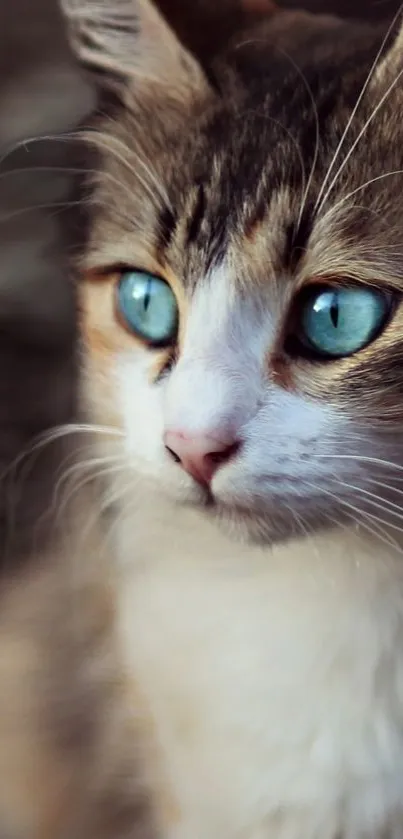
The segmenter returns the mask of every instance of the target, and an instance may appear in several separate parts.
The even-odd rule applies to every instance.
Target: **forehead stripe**
[[[187,245],[189,245],[197,239],[206,210],[206,199],[204,187],[202,183],[198,183],[196,200],[194,205],[192,214],[189,220],[187,236]]]

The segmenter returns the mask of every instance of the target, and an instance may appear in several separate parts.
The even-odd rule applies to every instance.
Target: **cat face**
[[[400,298],[403,285],[400,202],[403,130],[395,115],[401,102],[399,73],[403,68],[403,37],[398,35],[379,53],[379,32],[333,20],[281,14],[235,43],[206,69],[185,51],[153,6],[144,0],[115,1],[115,11],[102,11],[102,4],[66,2],[83,60],[104,70],[104,78],[121,100],[113,116],[99,119],[88,138],[100,152],[100,167],[93,184],[94,224],[83,267],[82,320],[86,353],[84,393],[92,421],[117,429],[114,448],[135,488],[141,475],[156,490],[184,503],[198,504],[250,536],[269,541],[351,519],[390,541],[399,529],[403,444],[401,396],[403,315]]]

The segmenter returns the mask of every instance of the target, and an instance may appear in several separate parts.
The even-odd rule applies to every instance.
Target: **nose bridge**
[[[195,358],[186,358],[180,361],[172,374],[167,388],[165,402],[165,428],[181,428],[191,434],[210,433],[214,430],[219,430],[221,439],[231,438],[246,421],[256,408],[258,389],[258,383],[254,377],[239,369],[237,364],[223,364],[219,358],[209,355]]]
[[[180,358],[167,383],[165,399],[165,429],[183,430],[187,434],[210,434],[219,430],[220,439],[232,438],[243,424],[254,414],[260,398],[263,379],[262,366],[267,335],[262,323],[262,315],[260,311],[236,294],[224,271],[218,271],[212,281],[202,285],[196,293],[191,305]]]

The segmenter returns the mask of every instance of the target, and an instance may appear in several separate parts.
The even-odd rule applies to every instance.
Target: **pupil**
[[[147,311],[149,306],[151,297],[150,290],[150,280],[148,280],[147,283],[146,290],[144,298],[144,310]]]
[[[333,299],[330,309],[330,316],[334,327],[337,328],[338,324],[339,316],[339,307],[336,296],[334,296]]]

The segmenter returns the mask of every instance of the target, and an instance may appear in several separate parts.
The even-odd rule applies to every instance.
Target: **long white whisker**
[[[382,487],[398,495],[403,495],[403,490],[398,488],[396,484],[403,484],[403,475],[393,473],[393,485],[391,484],[382,482],[382,480],[385,476],[390,477],[390,469],[386,465],[385,468],[381,470],[377,469],[374,477],[373,475],[365,474],[365,484],[373,484],[377,486]],[[340,477],[337,469],[331,469],[329,465],[328,469],[329,473],[338,481]]]
[[[101,132],[87,133],[84,138],[87,143],[91,143],[97,148],[102,149],[108,153],[114,155],[133,175],[142,186],[147,193],[154,206],[156,202],[156,195],[150,185],[141,175],[138,170],[133,167],[126,158],[122,155],[113,147],[111,138]],[[160,186],[158,186],[158,191],[160,199],[166,204],[168,199],[164,192],[162,191]],[[126,192],[132,197],[132,193],[127,185],[121,185],[125,187]],[[144,168],[148,169],[138,156],[137,160]],[[108,139],[103,141],[104,136]]]
[[[81,539],[85,543],[87,537],[93,528],[99,520],[104,518],[105,512],[118,502],[122,501],[125,497],[127,493],[128,487],[122,485],[117,492],[116,487],[113,493],[111,490],[105,495],[102,502],[94,508],[94,514],[90,517],[84,530],[81,535]],[[115,529],[120,523],[126,513],[127,505],[121,510],[119,514],[115,516],[110,526],[105,534],[106,541],[111,541]],[[102,473],[95,473],[95,478],[119,474],[119,472],[125,470],[125,464],[122,463],[109,470],[102,470]]]
[[[27,470],[32,466],[34,459],[43,448],[54,443],[63,438],[77,434],[105,435],[115,437],[124,436],[123,432],[118,429],[111,427],[93,424],[75,423],[70,423],[55,427],[48,431],[42,433],[35,438],[34,442],[21,452],[18,455],[3,471],[0,475],[0,481],[11,480],[18,481],[19,484],[23,484],[27,476]],[[71,451],[69,454],[68,459],[72,458],[78,453]]]
[[[403,69],[401,69],[382,97],[363,126],[356,139],[353,143],[349,151],[343,160],[324,195],[321,198],[320,203],[316,202],[315,209],[319,209],[326,201],[337,182],[341,174],[355,150],[357,146],[378,113],[402,77],[403,75]]]
[[[65,436],[82,433],[88,433],[96,435],[107,435],[124,437],[124,432],[120,429],[114,426],[101,425],[89,423],[68,423],[52,428],[50,432],[46,432],[40,435],[38,444],[43,445]]]
[[[113,136],[113,144],[117,143],[124,151],[131,155],[135,155],[136,161],[142,168],[159,194],[161,198],[168,208],[173,209],[168,195],[166,191],[158,180],[150,165],[141,157],[138,148],[130,147],[118,137]],[[97,138],[101,137],[106,140],[108,151],[111,141],[111,137],[103,131],[97,130],[94,134],[94,139],[90,133],[88,140],[97,143]],[[124,157],[118,157],[137,179],[139,177],[138,172]],[[110,150],[114,153],[115,151],[111,146]]]
[[[82,480],[73,484],[71,490],[62,496],[62,503],[59,504],[55,497],[52,506],[53,509],[58,508],[57,519],[58,521],[62,520],[64,513],[68,506],[72,498],[76,495],[89,483],[105,476],[109,476],[124,469],[124,464],[112,462],[117,459],[110,458],[109,466],[107,458],[101,458],[100,461],[105,464],[105,468],[95,470],[95,463],[81,464],[76,464],[81,467],[81,474],[85,474]],[[60,492],[60,485],[57,491]]]
[[[321,200],[327,183],[344,144],[346,138],[362,101],[375,72],[388,40],[401,13],[402,9],[402,4],[395,15],[387,31],[370,69],[348,121],[337,146],[335,152],[328,168],[315,204],[315,211],[323,202]]]
[[[378,538],[385,544],[396,549],[399,553],[403,553],[403,549],[389,534],[387,530],[385,531],[381,525],[385,525],[387,528],[391,526],[390,523],[370,512],[364,511],[342,497],[321,486],[320,491],[331,497],[352,513],[358,514],[359,520],[352,516],[353,521],[366,529]],[[403,534],[403,529],[394,524],[393,528]],[[318,491],[318,487],[314,484],[307,483],[313,490]],[[376,530],[372,529],[366,520],[368,520],[375,525]]]
[[[94,424],[76,423],[68,423],[62,425],[53,427],[50,431],[43,432],[35,438],[34,442],[22,452],[15,459],[0,476],[0,480],[4,479],[7,473],[16,469],[23,460],[36,452],[40,449],[61,439],[76,434],[87,433],[97,435],[103,435],[119,437],[123,437],[124,433],[120,429],[110,426],[103,426]]]
[[[365,489],[346,482],[343,479],[343,486],[366,497],[369,503],[378,508],[388,512],[398,518],[403,519],[403,509],[401,504],[397,504],[381,497],[377,494]]]
[[[315,454],[315,458],[322,459],[346,459],[353,460],[359,462],[377,464],[402,472],[403,470],[403,466],[384,459],[367,456],[343,454]]]
[[[82,206],[82,202],[78,200],[71,200],[69,201],[56,201],[25,206],[1,215],[0,216],[0,224],[7,222],[24,214],[24,213],[36,211],[44,209],[57,210],[64,210],[76,206]]]
[[[7,159],[13,153],[21,149],[28,151],[29,145],[45,141],[58,141],[65,142],[69,139],[76,139],[80,136],[78,132],[72,131],[74,132],[50,135],[40,135],[29,137],[19,141],[11,146],[0,158],[0,167]]]
[[[369,186],[388,177],[403,174],[403,169],[399,169],[388,172],[373,178],[369,180],[343,197],[327,211],[322,220],[323,221],[334,214],[342,205]],[[371,208],[367,208],[372,212],[374,212]]]
[[[394,486],[381,481],[374,477],[366,476],[366,483],[370,483],[380,487],[389,491],[396,495],[403,495],[403,489]]]
[[[105,465],[112,460],[114,461],[116,457],[109,457],[104,456],[100,457],[93,457],[83,461],[78,460],[74,458],[75,461],[73,465],[67,469],[65,469],[55,485],[53,494],[54,500],[54,507],[56,507],[58,502],[59,494],[62,489],[63,485],[67,483],[76,473],[82,474],[95,469],[96,467]]]
[[[383,544],[399,553],[403,554],[403,550],[400,544],[383,529],[378,522],[379,520],[370,513],[363,511],[355,507],[360,517],[359,520],[352,516],[353,520],[358,527],[362,528],[371,534]],[[345,501],[341,499],[341,503],[345,505]],[[368,523],[369,522],[373,523],[373,527]]]
[[[29,138],[17,144],[0,159],[0,166],[11,152],[21,147],[26,148],[29,144],[47,140],[55,142],[62,142],[75,141],[81,143],[90,143],[103,150],[114,155],[135,177],[142,186],[149,196],[153,203],[155,203],[155,194],[148,183],[142,178],[140,174],[129,162],[124,156],[120,155],[118,151],[113,147],[112,142],[118,142],[127,150],[127,146],[116,138],[109,137],[105,132],[87,131],[82,130],[58,135],[44,135]],[[161,199],[170,206],[168,197],[152,173],[144,162],[136,152],[133,152],[143,169],[145,169],[157,190]],[[126,191],[128,195],[132,198],[132,194],[128,186],[124,183],[117,180],[109,173],[105,172],[103,175]],[[55,203],[51,205],[42,205],[41,208],[45,208],[49,206],[60,206]],[[93,171],[94,174],[98,174],[98,170],[86,170],[88,174]],[[70,202],[69,206],[80,203],[81,202]],[[18,210],[17,214],[22,210]]]

